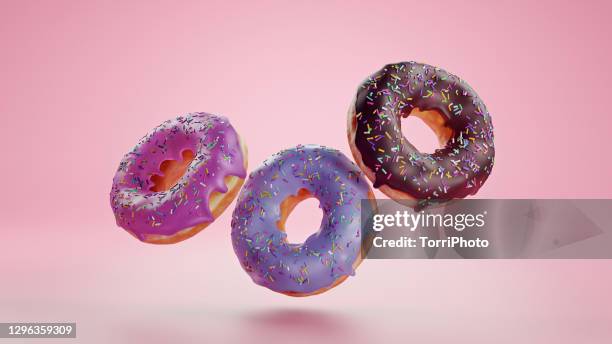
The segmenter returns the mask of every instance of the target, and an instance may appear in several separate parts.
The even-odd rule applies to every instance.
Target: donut
[[[165,121],[143,137],[133,149],[123,157],[115,174],[110,195],[110,201],[117,224],[142,242],[157,244],[171,244],[187,239],[205,228],[217,218],[236,196],[246,176],[247,158],[246,147],[226,117],[201,112],[189,114]]]
[[[485,104],[465,81],[439,68],[415,62],[402,62],[385,66],[364,81],[359,87],[348,112],[348,138],[351,151],[358,165],[376,187],[393,200],[407,200],[413,204],[423,204],[433,200],[442,202],[475,194],[491,174],[494,161],[493,125]],[[431,154],[419,152],[401,132],[401,119],[409,116],[418,117],[434,131],[441,146]]]
[[[345,156],[337,150],[317,145],[302,145],[279,152],[268,159],[257,169],[251,172],[239,196],[232,218],[232,241],[234,250],[243,268],[255,283],[276,292],[291,296],[308,296],[322,293],[338,285],[354,272],[361,261],[361,200],[368,199],[374,208],[375,204],[373,193],[361,171]],[[323,214],[320,228],[302,243],[288,243],[284,225],[295,205],[308,197],[314,197],[319,201]]]

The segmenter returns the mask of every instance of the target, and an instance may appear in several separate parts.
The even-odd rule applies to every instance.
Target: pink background
[[[610,114],[611,6],[609,1],[526,1],[322,2],[316,5],[308,2],[70,1],[0,1],[0,143],[4,197],[0,197],[0,321],[77,321],[79,342],[166,342],[344,342],[401,341],[605,343],[612,337],[612,264],[608,261],[366,261],[344,285],[317,297],[297,299],[276,294],[253,284],[235,259],[229,239],[231,208],[204,232],[181,244],[161,247],[141,244],[115,225],[107,196],[119,160],[148,130],[168,118],[191,111],[205,111],[227,115],[248,144],[251,169],[278,150],[302,143],[325,144],[350,154],[345,134],[345,113],[358,83],[386,63],[411,59],[437,65],[466,79],[485,101],[494,119],[497,152],[495,170],[477,197],[522,198],[609,198],[612,194],[610,153],[606,150],[612,127]],[[320,215],[314,201],[299,206],[288,222],[291,237],[298,239],[317,229]],[[433,135],[414,122],[406,129],[418,146],[430,147]]]

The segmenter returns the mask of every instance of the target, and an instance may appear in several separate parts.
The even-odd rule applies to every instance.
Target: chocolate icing
[[[385,185],[408,194],[419,200],[463,198],[477,192],[491,172],[494,162],[493,128],[490,116],[483,102],[469,85],[458,77],[439,68],[414,62],[404,62],[388,65],[371,76],[360,85],[356,96],[355,109],[357,122],[355,140],[355,145],[361,154],[363,163],[375,173],[374,188]],[[447,126],[453,130],[453,135],[444,147],[431,154],[421,153],[401,133],[401,118],[407,116],[414,107],[420,110],[435,110],[445,117]]]

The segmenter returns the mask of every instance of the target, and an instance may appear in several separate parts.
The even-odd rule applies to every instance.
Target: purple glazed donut
[[[174,243],[189,238],[203,229],[222,213],[236,196],[246,176],[246,149],[237,133],[225,117],[200,112],[187,114],[164,122],[149,133],[123,158],[115,175],[110,195],[110,202],[118,225],[143,242],[162,244]]]
[[[242,266],[255,283],[277,292],[292,296],[307,296],[321,293],[334,287],[351,275],[361,260],[361,244],[360,211],[362,199],[369,199],[375,207],[374,196],[361,171],[339,151],[321,146],[307,145],[284,150],[265,161],[262,166],[251,173],[240,194],[232,219],[232,239],[234,250]],[[308,197],[314,197],[319,200],[323,215],[319,230],[300,244],[288,243],[284,227],[287,217],[297,203]]]

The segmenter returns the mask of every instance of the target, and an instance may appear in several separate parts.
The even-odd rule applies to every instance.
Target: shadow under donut
[[[368,335],[364,331],[364,327],[352,317],[339,313],[319,310],[291,309],[284,308],[280,309],[261,311],[249,313],[241,317],[239,326],[241,339],[257,342],[264,342],[272,344],[277,343],[322,343],[367,342]]]

